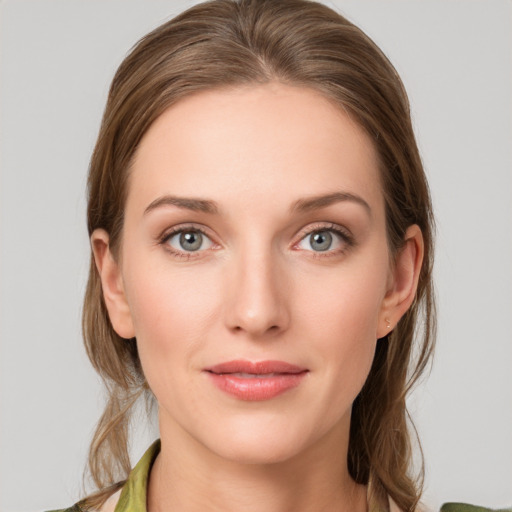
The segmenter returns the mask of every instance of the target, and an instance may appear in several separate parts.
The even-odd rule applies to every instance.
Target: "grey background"
[[[87,446],[102,403],[101,387],[82,350],[80,335],[80,312],[88,261],[84,193],[87,168],[111,77],[127,50],[146,32],[195,1],[95,0],[5,0],[0,3],[0,281],[0,510],[25,512],[71,505],[78,498]],[[411,405],[426,456],[427,482],[425,501],[435,511],[444,500],[468,501],[494,507],[512,505],[512,324],[512,210],[511,205],[512,179],[512,2],[505,0],[343,0],[327,2],[365,29],[391,58],[404,80],[410,96],[417,134],[431,185],[438,220],[437,281],[440,314],[438,347],[433,372],[412,396]],[[152,428],[140,430],[132,450],[135,460],[155,434]]]

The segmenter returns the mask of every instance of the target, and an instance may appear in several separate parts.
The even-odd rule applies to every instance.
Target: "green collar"
[[[137,464],[130,473],[128,479],[123,487],[119,500],[115,508],[114,512],[147,512],[147,487],[150,470],[160,450],[161,444],[158,438],[147,450]]]

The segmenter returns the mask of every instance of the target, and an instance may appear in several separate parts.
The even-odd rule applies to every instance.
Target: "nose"
[[[226,303],[226,325],[232,331],[243,331],[248,335],[254,338],[259,338],[270,335],[274,335],[287,329],[290,320],[289,309],[289,298],[284,273],[280,271],[277,259],[273,257],[270,251],[256,253],[247,250],[246,253],[237,258],[230,269],[229,282],[229,299]]]

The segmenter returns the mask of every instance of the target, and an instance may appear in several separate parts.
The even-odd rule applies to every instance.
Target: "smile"
[[[204,370],[218,389],[239,399],[249,401],[261,401],[270,399],[298,386],[306,375],[309,370],[281,361],[263,361],[254,363],[247,361],[229,361]]]

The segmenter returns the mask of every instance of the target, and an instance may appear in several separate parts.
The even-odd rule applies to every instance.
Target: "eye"
[[[298,248],[317,253],[328,253],[330,254],[342,252],[353,244],[351,236],[339,228],[333,226],[327,227],[326,226],[313,230],[306,234],[297,245]]]
[[[212,240],[202,231],[196,228],[186,228],[184,229],[179,229],[167,234],[163,242],[168,245],[172,252],[178,254],[196,252],[208,249],[213,246]]]

